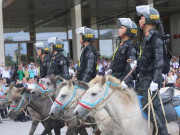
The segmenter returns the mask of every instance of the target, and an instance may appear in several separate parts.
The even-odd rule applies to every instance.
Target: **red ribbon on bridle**
[[[42,87],[43,90],[45,90],[45,87],[41,84],[40,83],[38,84],[41,88]]]
[[[87,109],[88,110],[92,110],[92,108],[85,105],[80,102],[78,104]]]

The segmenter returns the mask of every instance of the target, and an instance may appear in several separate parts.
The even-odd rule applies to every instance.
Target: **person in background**
[[[34,68],[34,75],[37,79],[39,76],[39,71],[37,63]]]
[[[28,87],[27,84],[27,80],[24,76],[22,82],[23,87],[27,88]]]
[[[13,77],[14,71],[12,67],[13,66],[9,66],[9,70],[8,68],[10,75],[10,84],[13,80]]]
[[[6,78],[8,85],[10,82],[10,73],[7,67],[5,67],[5,69],[2,74],[2,78]]]
[[[19,81],[22,81],[24,74],[22,70],[22,67],[20,65],[19,68],[17,72],[19,79]]]
[[[5,66],[2,62],[0,69],[0,78],[2,78],[2,74],[5,69]]]
[[[33,65],[29,71],[30,75],[30,78],[34,78],[35,77],[34,73],[34,70]]]
[[[173,65],[172,63],[174,69],[177,69],[179,66],[179,64],[176,57],[174,59]]]
[[[31,79],[27,79],[27,88],[32,89],[36,88],[35,87],[33,80],[34,82],[34,78],[29,78]]]
[[[25,78],[29,78],[29,72],[27,68],[27,66],[24,71],[24,76]]]

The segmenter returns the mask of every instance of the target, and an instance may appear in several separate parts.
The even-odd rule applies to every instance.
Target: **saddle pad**
[[[143,108],[142,102],[143,96],[138,95],[138,99],[141,111]],[[148,115],[143,111],[142,110],[142,114],[144,118],[144,119],[148,120]]]
[[[175,107],[174,108],[177,114],[178,118],[180,118],[180,105]],[[179,99],[180,101],[180,96]]]

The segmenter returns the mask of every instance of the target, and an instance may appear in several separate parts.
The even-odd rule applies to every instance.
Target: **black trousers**
[[[143,96],[142,102],[143,108],[148,102],[148,90],[152,81],[153,77],[152,73],[147,73],[145,74],[140,74],[136,84],[135,90],[139,95]],[[158,94],[157,94],[153,100],[153,104],[155,111],[155,112],[159,117],[162,122],[165,123],[164,117],[162,111],[160,101]],[[148,107],[144,110],[146,114],[147,112],[148,114]],[[158,83],[161,84],[161,81]],[[152,121],[153,123],[153,118]],[[159,86],[160,88],[160,85]],[[153,95],[152,96],[153,98]]]

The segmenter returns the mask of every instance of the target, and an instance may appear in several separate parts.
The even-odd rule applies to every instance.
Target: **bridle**
[[[105,92],[103,96],[104,97],[102,97],[97,101],[93,103],[91,103],[81,100],[78,104],[82,106],[84,108],[88,110],[93,110],[97,109],[98,105],[100,105],[106,101],[112,94],[114,91],[108,96],[107,96],[109,92],[109,86],[112,85],[117,86],[120,84],[116,84],[108,81],[107,83],[107,87]]]
[[[53,92],[55,89],[57,87],[54,87],[54,89],[46,89],[43,84],[40,83],[34,87],[37,88],[43,93],[41,94],[44,94],[49,92]],[[58,80],[56,85],[60,83],[62,82],[59,80]]]
[[[28,96],[28,100],[27,104],[29,104],[30,100],[31,102],[30,94],[26,92],[24,92],[24,94],[23,94],[19,104],[18,106],[12,105],[11,104],[11,108],[12,108],[18,111],[20,110],[22,105],[25,101],[25,94],[27,94]],[[25,106],[27,106],[26,104]]]
[[[65,104],[63,104],[57,100],[56,98],[53,104],[61,108],[61,109],[68,109],[73,103],[76,102],[79,98],[82,97],[82,95],[84,95],[86,91],[86,88],[80,87],[79,86],[75,85],[75,87],[72,95],[71,98]],[[82,90],[85,90],[85,92],[81,95],[80,97],[77,98],[75,101],[72,102],[73,99],[74,99],[75,96],[77,91],[77,89],[82,89]],[[72,102],[72,103],[71,102]],[[71,103],[71,104],[70,104]]]

